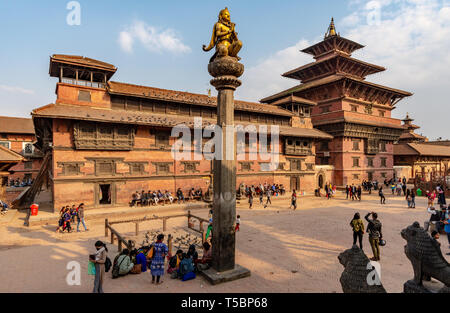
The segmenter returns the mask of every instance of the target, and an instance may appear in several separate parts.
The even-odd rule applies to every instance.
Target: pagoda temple
[[[364,180],[377,180],[381,182],[394,176],[393,163],[393,144],[397,141],[404,130],[400,120],[391,117],[391,112],[399,101],[413,94],[408,92],[380,85],[366,81],[366,76],[384,71],[386,68],[356,59],[351,56],[353,52],[365,46],[340,36],[336,30],[333,19],[322,41],[301,51],[312,55],[316,61],[282,74],[286,77],[301,81],[299,85],[265,98],[260,102],[280,106],[302,116],[311,116],[313,127],[328,133],[334,137],[331,142],[318,142],[316,148],[316,164],[334,166],[334,184],[341,186],[352,184],[359,184]]]

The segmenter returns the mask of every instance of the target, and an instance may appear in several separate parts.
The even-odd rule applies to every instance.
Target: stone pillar
[[[219,272],[234,269],[235,265],[235,238],[234,227],[236,212],[236,157],[234,127],[234,90],[242,83],[236,78],[229,77],[223,78],[219,77],[210,82],[218,90],[217,123],[222,129],[222,159],[213,161],[213,188],[214,192],[213,205],[213,236],[212,240],[213,252],[213,268]]]
[[[214,196],[213,201],[212,256],[213,260],[211,269],[204,272],[207,279],[213,284],[219,283],[249,276],[251,272],[235,264],[235,236],[234,225],[236,217],[236,156],[234,122],[234,91],[241,85],[241,81],[237,79],[244,73],[244,66],[238,62],[236,58],[225,56],[213,60],[208,66],[208,71],[214,78],[210,83],[218,90],[217,105],[217,123],[222,129],[222,156],[215,156],[220,159],[215,159],[213,163],[213,192]]]

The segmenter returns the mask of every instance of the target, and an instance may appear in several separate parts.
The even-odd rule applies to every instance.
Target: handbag
[[[386,245],[386,241],[383,239],[381,239],[379,243],[380,246],[385,246]]]
[[[93,262],[89,261],[88,266],[88,275],[94,275],[96,274],[95,265]]]

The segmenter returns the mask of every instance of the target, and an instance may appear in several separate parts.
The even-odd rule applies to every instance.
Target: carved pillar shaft
[[[242,84],[237,78],[243,73],[243,65],[239,63],[233,58],[225,57],[217,60],[209,64],[209,73],[216,78],[211,80],[211,84],[218,90],[217,105],[217,123],[222,129],[222,155],[213,161],[213,191],[214,195],[213,204],[213,223],[212,252],[213,257],[212,266],[218,273],[235,269],[235,237],[234,226],[236,215],[236,157],[234,123],[234,90]]]

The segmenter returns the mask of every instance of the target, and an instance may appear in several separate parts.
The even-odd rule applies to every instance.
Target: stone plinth
[[[235,265],[234,269],[222,272],[218,272],[212,268],[209,269],[202,272],[202,274],[208,282],[214,285],[235,280],[251,276],[251,272],[247,269],[239,265]]]

